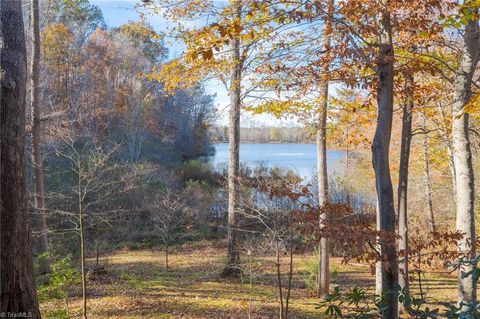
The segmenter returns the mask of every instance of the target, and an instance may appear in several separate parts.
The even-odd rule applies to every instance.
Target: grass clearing
[[[224,261],[224,248],[210,243],[204,245],[183,247],[176,250],[170,257],[168,272],[164,266],[164,253],[160,250],[120,251],[109,254],[100,260],[107,268],[105,273],[89,279],[88,290],[89,296],[88,305],[90,318],[218,318],[248,318],[249,310],[252,318],[278,318],[274,271],[272,265],[273,257],[267,256],[255,257],[252,261],[252,286],[247,272],[242,279],[234,280],[226,280],[219,277]],[[305,278],[306,273],[311,272],[311,265],[315,263],[315,255],[296,255],[294,261],[294,271],[291,301],[291,318],[320,318],[320,310],[316,309],[318,301]],[[331,264],[332,284],[338,285],[341,289],[359,287],[372,290],[374,286],[374,276],[367,265],[352,264],[348,265],[342,264],[340,259],[333,258]],[[435,273],[426,275],[422,287],[431,297],[444,301],[453,301],[456,295],[456,278],[452,275]],[[58,312],[65,308],[64,300],[48,300],[40,305],[45,318],[59,318]],[[69,299],[69,313],[72,318],[80,317],[81,295],[80,290],[74,290]],[[413,284],[413,290],[418,293],[418,285]]]

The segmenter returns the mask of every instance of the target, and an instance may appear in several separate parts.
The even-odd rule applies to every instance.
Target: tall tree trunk
[[[85,244],[84,227],[83,223],[84,219],[84,215],[81,211],[79,216],[80,220],[79,222],[80,234],[80,252],[81,264],[82,286],[82,319],[87,319],[87,292],[86,288],[87,284],[86,271],[85,248]]]
[[[399,170],[398,199],[398,218],[399,250],[402,254],[399,264],[399,285],[404,290],[409,290],[408,269],[408,264],[409,260],[408,255],[409,248],[408,247],[408,202],[407,198],[408,190],[409,168],[410,149],[412,134],[412,112],[414,105],[414,78],[413,74],[409,72],[405,72],[405,90],[407,97],[403,110],[402,121],[401,144]],[[400,306],[403,311],[403,307],[401,304]]]
[[[328,202],[328,189],[327,158],[326,124],[328,104],[329,88],[329,61],[328,57],[330,48],[332,27],[332,20],[327,16],[324,20],[325,24],[323,35],[324,37],[323,50],[327,55],[321,71],[322,81],[319,86],[320,102],[316,136],[317,154],[317,168],[318,190],[318,202],[320,207],[325,206]],[[317,284],[317,295],[320,297],[325,296],[329,293],[330,287],[329,258],[330,260],[330,240],[325,236],[321,236],[319,244],[319,258]],[[323,210],[319,217],[320,229],[323,229],[329,218],[329,213]],[[329,15],[333,13],[333,0],[329,0],[327,10]]]
[[[284,314],[284,303],[283,290],[283,286],[281,278],[281,265],[280,252],[279,241],[276,237],[275,240],[276,264],[277,288],[277,294],[279,310],[279,319],[285,319]]]
[[[231,276],[239,273],[240,256],[237,244],[237,219],[236,214],[239,206],[238,189],[239,168],[240,124],[241,96],[241,83],[242,69],[240,51],[240,39],[236,38],[232,40],[233,65],[230,76],[230,90],[229,88],[230,102],[229,126],[228,130],[229,142],[228,184],[228,247],[227,264],[223,271],[223,276]],[[241,1],[236,1],[234,17],[241,19]]]
[[[41,318],[36,293],[34,276],[30,226],[28,220],[27,207],[24,154],[25,138],[25,119],[27,71],[26,50],[21,1],[1,0],[0,5],[0,27],[2,37],[0,47],[1,87],[0,91],[1,99],[0,122],[0,313],[8,313],[31,312],[31,318]]]
[[[377,93],[377,124],[374,139],[372,145],[372,161],[375,174],[377,197],[377,229],[386,235],[379,237],[379,252],[382,259],[377,266],[377,290],[385,294],[387,307],[382,314],[383,319],[398,319],[398,297],[396,291],[398,284],[398,264],[395,239],[395,212],[393,200],[393,191],[389,166],[389,150],[391,134],[393,111],[393,73],[394,51],[392,41],[392,32],[389,9],[390,1],[386,0],[381,2],[384,7],[378,19],[380,25],[379,34],[379,49],[377,67],[378,76]]]
[[[428,155],[428,137],[426,129],[426,120],[425,116],[422,116],[422,127],[424,132],[422,142],[422,149],[424,173],[424,184],[426,199],[426,205],[427,203],[426,211],[426,215],[428,227],[431,234],[436,233],[436,226],[434,217],[433,204],[430,176],[429,158]]]
[[[459,248],[460,252],[470,257],[475,255],[475,244],[476,240],[475,233],[474,206],[474,175],[472,163],[472,156],[469,138],[469,115],[465,111],[465,107],[469,101],[471,96],[471,89],[473,73],[478,63],[479,39],[478,17],[474,20],[470,20],[465,27],[462,59],[454,83],[453,119],[452,126],[452,133],[454,162],[456,177],[456,229],[465,235],[459,243]],[[460,265],[458,277],[458,301],[461,303],[468,303],[476,301],[476,282],[473,275],[465,276],[461,275],[473,270],[477,267],[472,264],[470,265]]]
[[[80,259],[81,265],[82,287],[82,319],[87,319],[87,284],[86,271],[85,248],[84,221],[84,210],[83,203],[82,180],[83,179],[82,166],[83,164],[79,158],[77,165],[78,173],[78,212],[79,224],[80,246]]]
[[[34,197],[35,210],[37,211],[40,229],[40,238],[39,253],[47,252],[48,248],[48,229],[46,221],[45,211],[43,165],[43,160],[40,147],[41,141],[41,125],[39,104],[39,91],[40,53],[40,37],[39,14],[39,5],[38,0],[31,0],[31,16],[32,46],[32,53],[30,85],[32,126],[32,163],[33,167],[35,184]],[[44,271],[48,270],[48,263],[44,265]]]

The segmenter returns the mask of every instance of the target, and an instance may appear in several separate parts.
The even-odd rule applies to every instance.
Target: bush
[[[316,284],[316,280],[318,272],[318,262],[316,262],[317,258],[313,259],[315,260],[302,260],[301,263],[301,269],[300,274],[304,282],[306,287],[311,290],[315,290]]]
[[[38,287],[38,292],[39,300],[43,301],[51,299],[62,299],[64,302],[64,308],[58,309],[52,312],[46,314],[46,318],[55,318],[59,319],[64,318],[70,318],[68,299],[72,286],[79,284],[81,281],[81,275],[79,271],[72,266],[72,256],[69,255],[65,257],[54,261],[51,265],[51,272],[46,275],[46,282]]]
[[[81,274],[72,264],[72,256],[69,255],[55,261],[51,265],[51,272],[45,276],[47,277],[46,283],[41,285],[38,290],[40,300],[57,299],[62,299],[66,300],[69,296],[68,292],[73,285],[81,283]]]
[[[180,178],[185,184],[189,181],[194,181],[205,182],[212,186],[216,186],[220,185],[221,178],[218,174],[214,172],[210,164],[206,163],[202,163],[197,160],[191,160],[184,163],[177,169],[177,173]]]

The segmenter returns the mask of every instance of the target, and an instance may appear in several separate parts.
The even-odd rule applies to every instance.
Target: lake
[[[240,161],[244,164],[253,167],[263,164],[269,167],[278,167],[291,169],[304,178],[309,179],[316,175],[316,144],[300,144],[288,143],[284,144],[264,143],[241,143],[240,148]],[[330,174],[341,171],[339,165],[339,161],[345,157],[345,151],[328,150],[327,153],[327,167]],[[225,165],[228,161],[228,143],[219,143],[214,145],[216,153],[211,160],[212,164],[216,166]]]

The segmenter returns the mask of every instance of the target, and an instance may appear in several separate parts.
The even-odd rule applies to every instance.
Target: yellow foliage
[[[472,115],[478,115],[478,113],[480,106],[480,94],[476,94],[472,96],[469,101],[466,105],[465,108],[465,112]]]
[[[268,113],[278,118],[303,112],[314,109],[311,104],[305,102],[292,100],[268,100],[256,106],[245,107],[246,110],[256,114]]]
[[[62,23],[57,24],[50,24],[46,26],[42,33],[42,51],[43,57],[46,62],[46,66],[52,70],[59,71],[67,67],[70,49],[74,39],[72,32]]]

